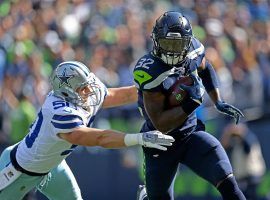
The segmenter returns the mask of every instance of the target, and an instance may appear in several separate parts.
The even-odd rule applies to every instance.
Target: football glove
[[[173,137],[168,135],[162,134],[161,132],[157,131],[148,131],[150,132],[146,132],[142,133],[142,137],[140,137],[140,142],[138,143],[145,147],[154,148],[162,150],[167,150],[167,148],[163,146],[171,146],[173,141],[175,141]]]
[[[201,104],[203,100],[203,96],[204,92],[202,81],[200,77],[193,74],[190,74],[191,78],[193,79],[194,83],[192,86],[188,86],[183,84],[180,85],[180,88],[186,91],[188,91],[187,92],[192,100],[198,102],[196,103]]]
[[[244,117],[243,113],[240,110],[233,106],[222,101],[217,101],[219,102],[215,103],[216,108],[219,112],[224,114],[229,115],[229,116],[234,118],[236,124],[238,124],[240,117]]]
[[[145,147],[152,148],[154,148],[165,151],[167,150],[166,146],[171,146],[173,141],[175,141],[173,137],[168,135],[163,134],[160,132],[156,130],[152,131],[134,134],[126,134],[125,138],[125,142],[126,146],[141,145]]]

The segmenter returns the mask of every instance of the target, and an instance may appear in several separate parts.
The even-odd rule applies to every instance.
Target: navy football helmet
[[[179,63],[184,60],[186,56],[190,46],[192,37],[193,37],[191,25],[187,18],[180,13],[175,11],[166,12],[156,20],[155,26],[153,28],[152,34],[151,36],[154,43],[154,54],[161,59],[167,64],[171,65],[175,65]]]

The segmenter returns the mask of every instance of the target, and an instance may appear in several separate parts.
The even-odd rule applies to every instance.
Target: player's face
[[[77,89],[76,91],[80,97],[83,104],[83,106],[87,107],[91,106],[95,106],[99,104],[101,100],[101,91],[99,85],[92,83],[90,83]]]
[[[85,102],[89,99],[87,98],[95,93],[94,92],[91,86],[89,85],[85,85],[87,86],[84,86],[80,88],[78,88],[76,92],[79,94],[83,101],[84,102]]]

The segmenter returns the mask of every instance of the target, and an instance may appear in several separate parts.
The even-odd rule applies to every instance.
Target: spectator
[[[261,179],[265,171],[265,164],[263,156],[261,150],[260,144],[255,134],[249,129],[247,125],[242,123],[238,125],[232,124],[227,125],[224,130],[221,140],[221,142],[227,152],[229,156],[234,170],[234,174],[239,184],[239,186],[248,200],[257,200],[258,198],[256,191],[257,187],[261,181]]]
[[[36,113],[36,110],[32,104],[27,97],[22,94],[20,98],[19,97],[19,102],[18,106],[14,109],[12,110],[11,117],[10,121],[13,126],[11,126],[10,139],[12,144],[19,142],[20,140],[24,138],[24,137],[28,132],[30,124],[34,121]]]

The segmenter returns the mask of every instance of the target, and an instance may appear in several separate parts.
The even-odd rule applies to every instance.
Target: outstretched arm
[[[171,146],[174,139],[170,136],[164,135],[157,131],[153,131],[141,133],[126,134],[118,131],[110,130],[105,130],[93,128],[84,127],[80,127],[69,133],[59,133],[58,136],[72,144],[87,146],[100,146],[106,148],[120,148],[137,145],[141,145],[146,147],[159,149],[162,150],[167,150],[166,146]]]
[[[135,86],[125,86],[127,87],[112,88],[108,88],[108,93],[106,97],[102,106],[103,108],[107,108],[120,106],[128,104],[135,103],[137,100],[138,99],[137,90]]]

